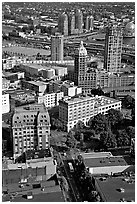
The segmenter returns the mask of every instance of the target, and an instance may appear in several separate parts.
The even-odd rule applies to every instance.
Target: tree
[[[79,120],[77,124],[76,125],[76,129],[80,129],[80,130],[84,128],[85,126],[84,122],[83,122]]]
[[[107,131],[109,127],[108,126],[108,121],[107,121],[105,116],[103,114],[99,114],[95,116],[93,117],[95,118],[91,118],[89,121],[89,125],[92,130],[95,130],[95,133],[98,134],[102,132],[103,131]]]
[[[98,89],[93,89],[91,90],[91,94],[95,95],[93,96],[97,95],[99,96],[104,95],[104,93],[101,88],[100,86]]]
[[[135,99],[133,98],[129,95],[128,95],[124,98],[123,103],[123,105],[127,108],[131,109],[133,106],[135,102]]]
[[[77,144],[77,141],[74,136],[74,132],[72,131],[70,131],[67,136],[67,138],[66,145],[71,148],[75,148]]]
[[[130,137],[127,133],[125,129],[121,130],[118,130],[117,141],[117,145],[120,146],[126,146],[130,145]]]
[[[117,145],[117,143],[115,135],[109,130],[110,131],[105,131],[100,134],[100,145],[106,147],[104,148],[116,147]]]
[[[135,138],[135,127],[131,126],[128,126],[126,129],[126,131],[128,135],[130,138],[130,139]]]
[[[114,109],[110,109],[108,112],[108,115],[106,116],[110,126],[111,126],[111,129],[113,129],[117,126],[116,125],[120,124],[123,119],[123,114],[118,110]]]

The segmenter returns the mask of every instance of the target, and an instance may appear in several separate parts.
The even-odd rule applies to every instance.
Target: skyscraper
[[[107,28],[107,30],[105,40],[105,45],[104,62],[104,67],[108,72],[115,73],[119,73],[121,68],[121,60],[122,48],[123,38],[122,33],[122,29],[116,26],[111,26]]]
[[[55,33],[55,36],[51,36],[51,60],[54,61],[63,61],[63,54],[64,56],[63,49],[63,35],[59,34],[60,33]]]
[[[83,45],[83,41],[81,41],[80,47],[76,50],[75,54],[74,69],[74,76],[73,81],[74,79],[75,84],[82,88],[82,92],[85,94],[89,94],[91,93],[91,89],[96,88],[97,82],[97,73],[95,69],[89,68],[87,66],[87,51],[85,47]]]
[[[75,29],[78,29],[80,34],[81,33],[83,32],[83,15],[80,9],[77,9],[75,13]]]
[[[13,142],[13,148],[14,160],[24,152],[28,150],[32,150],[36,149],[40,150],[41,149],[49,148],[50,123],[50,120],[48,112],[46,108],[43,104],[39,104],[35,105],[29,105],[29,106],[16,111],[13,116],[12,121]]]
[[[62,13],[59,17],[58,22],[58,30],[62,35],[67,36],[68,36],[68,18],[67,14],[64,13],[66,12]]]

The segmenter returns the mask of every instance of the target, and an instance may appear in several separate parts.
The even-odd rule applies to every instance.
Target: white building
[[[63,123],[64,129],[68,131],[72,129],[78,122],[79,120],[82,121],[86,125],[90,118],[100,113],[103,114],[107,114],[107,111],[110,109],[116,109],[120,110],[121,108],[121,101],[120,101],[110,98],[103,96],[89,97],[91,96],[78,96],[80,97],[69,98],[71,97],[66,97],[63,99],[59,101],[59,118],[62,123]]]
[[[81,94],[82,92],[82,88],[80,87],[75,86],[74,83],[75,82],[68,81],[64,81],[61,87],[61,91],[65,92],[64,93],[64,96],[71,96],[72,97],[78,94]]]
[[[57,92],[55,93],[48,93],[44,95],[40,96],[38,96],[38,103],[41,104],[39,103],[44,103],[46,107],[50,108],[51,107],[58,106],[59,104],[59,100],[63,98],[64,97],[64,93],[62,92]]]
[[[3,92],[2,95],[2,114],[8,113],[10,110],[10,105],[9,98],[9,94],[7,94]]]

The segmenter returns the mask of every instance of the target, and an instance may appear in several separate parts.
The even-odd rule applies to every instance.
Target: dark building
[[[115,26],[111,26],[107,28],[105,40],[105,45],[104,62],[104,67],[108,72],[115,73],[119,73],[121,68],[121,63],[122,45],[123,41],[122,30],[120,27]]]

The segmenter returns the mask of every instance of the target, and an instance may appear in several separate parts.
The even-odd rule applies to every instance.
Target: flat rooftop
[[[114,87],[109,87],[101,89],[105,92],[110,91],[124,90],[130,90],[128,91],[133,90],[135,90],[135,86],[133,84],[132,86],[128,86]]]
[[[40,64],[30,63],[24,63],[23,66],[30,67],[36,69],[43,69],[45,67]]]
[[[73,104],[86,101],[90,100],[91,101],[97,106],[95,107],[102,106],[109,104],[112,104],[117,102],[121,102],[120,101],[115,99],[104,96],[94,96],[96,97],[88,96],[84,96],[80,95],[79,97],[67,98],[66,96],[66,99],[62,99],[61,101],[68,104],[69,106],[69,104]]]
[[[34,91],[30,90],[4,90],[4,94],[5,93],[12,95],[16,95],[25,94],[29,94],[36,93]]]
[[[126,166],[127,164],[123,157],[121,156],[115,156],[117,157],[113,156],[108,156],[110,157],[90,158],[85,158],[85,165],[90,168],[91,167],[97,167],[112,166]]]
[[[111,152],[93,152],[91,153],[81,153],[82,157],[85,159],[93,158],[97,158],[108,157],[113,156]]]
[[[103,193],[102,194],[105,202],[120,202],[120,199],[124,198],[127,201],[135,200],[135,176],[132,176],[132,177],[125,179],[127,177],[109,177],[104,181],[102,181],[101,177],[96,177],[95,180],[97,182],[98,190]],[[121,188],[122,188],[126,191],[123,193],[122,193],[118,190]],[[131,180],[131,184],[130,182]]]
[[[42,158],[47,157],[51,157],[50,149],[44,149],[40,150],[30,150],[26,151],[26,158],[27,160],[34,159]]]
[[[40,86],[46,85],[49,84],[41,81],[28,81],[26,82],[33,85]]]
[[[16,197],[14,200],[14,202],[65,202],[62,192],[51,192],[49,193],[43,193],[37,194],[33,196],[33,199],[28,200],[28,199],[21,197]]]

